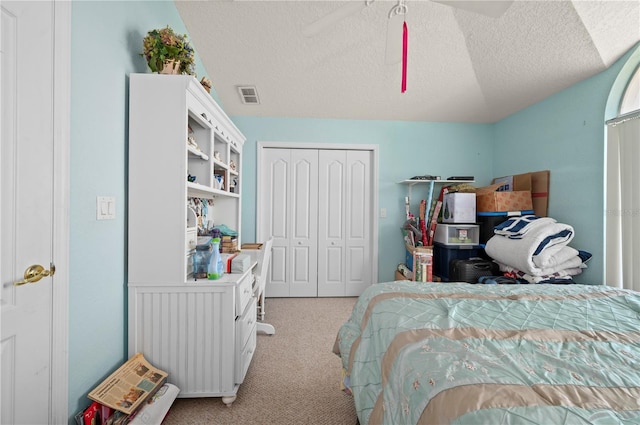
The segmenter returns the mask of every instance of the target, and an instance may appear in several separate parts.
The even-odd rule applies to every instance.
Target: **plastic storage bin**
[[[449,281],[449,265],[451,260],[460,259],[481,258],[485,258],[484,250],[479,246],[454,247],[435,242],[433,248],[433,275],[440,277],[442,281]]]
[[[525,210],[521,211],[499,212],[477,212],[477,222],[479,225],[479,244],[484,245],[490,238],[494,236],[494,227],[511,217],[534,214],[534,210]]]
[[[434,235],[434,242],[436,242],[451,246],[473,246],[479,244],[479,225],[475,224],[467,225],[469,224],[446,224],[438,223]]]

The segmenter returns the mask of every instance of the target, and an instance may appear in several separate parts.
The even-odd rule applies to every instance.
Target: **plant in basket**
[[[143,53],[140,54],[145,57],[149,67],[153,72],[194,75],[195,60],[194,51],[186,35],[177,34],[170,26],[149,31],[143,40]]]

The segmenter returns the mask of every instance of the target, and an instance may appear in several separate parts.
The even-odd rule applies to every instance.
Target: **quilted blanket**
[[[348,321],[343,324],[337,335],[334,351],[341,357],[361,424],[567,424],[640,424],[640,293],[603,286],[575,285],[476,285],[460,283],[419,283],[403,281],[371,285],[359,298]]]

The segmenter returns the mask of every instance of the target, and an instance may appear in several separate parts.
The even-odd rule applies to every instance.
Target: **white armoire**
[[[222,397],[223,402],[229,405],[235,400],[237,392],[245,377],[256,347],[256,299],[253,291],[254,271],[251,267],[240,273],[228,273],[218,280],[195,279],[193,273],[193,257],[197,242],[197,220],[194,211],[188,207],[188,200],[195,198],[211,204],[216,225],[224,224],[240,233],[243,135],[193,76],[183,75],[131,74],[129,95],[128,206],[128,348],[130,356],[140,351],[153,364],[169,373],[168,380],[180,388],[179,397]]]
[[[257,237],[261,240],[270,236],[273,240],[271,271],[266,291],[267,297],[327,297],[360,295],[364,289],[377,280],[377,174],[377,150],[373,147],[346,148],[342,145],[322,145],[309,148],[291,147],[281,144],[260,143],[258,149],[258,178]]]

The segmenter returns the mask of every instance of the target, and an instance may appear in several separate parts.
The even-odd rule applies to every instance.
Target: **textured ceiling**
[[[376,0],[309,37],[304,34],[311,24],[351,2],[297,0],[285,1],[176,1],[176,6],[228,115],[454,122],[495,122],[573,84],[606,69],[640,40],[640,0],[624,1],[540,1],[516,0],[497,18],[428,0],[404,2],[407,7],[406,21],[409,33],[407,91],[401,94],[401,64],[385,60],[389,12],[398,1]],[[243,105],[237,89],[238,85],[256,85],[260,100],[260,105]],[[394,38],[400,47],[402,42],[400,31]]]

